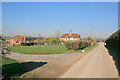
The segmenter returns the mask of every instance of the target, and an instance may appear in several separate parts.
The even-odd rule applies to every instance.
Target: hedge
[[[37,43],[21,43],[22,46],[32,46],[37,45]]]
[[[80,41],[80,45],[79,43],[80,49],[83,49],[91,45],[91,42],[89,41]]]
[[[114,33],[105,40],[107,41],[105,41],[107,45],[115,49],[120,52],[120,29]]]
[[[67,41],[65,42],[64,43],[65,47],[69,50],[70,49],[78,50],[79,49],[83,49],[91,45],[91,42],[89,41]]]
[[[65,42],[64,43],[65,47],[69,50],[70,49],[74,49],[75,50],[79,49],[79,46],[80,42],[78,41],[67,41]]]

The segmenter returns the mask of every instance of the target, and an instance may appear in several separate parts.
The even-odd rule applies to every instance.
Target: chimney
[[[24,40],[23,40],[25,43],[25,34],[23,34]]]
[[[71,29],[69,32],[69,35],[73,34],[72,33]]]

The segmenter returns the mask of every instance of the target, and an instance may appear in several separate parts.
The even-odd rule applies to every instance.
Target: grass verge
[[[24,66],[20,64],[20,63],[13,59],[5,57],[2,57],[2,77],[3,75],[4,79],[9,78],[19,78],[24,71]]]
[[[91,50],[99,45],[97,42],[95,45],[89,46],[87,47],[81,50],[82,49],[79,50],[77,50],[77,52],[82,53],[82,50],[85,50],[83,51],[87,52]]]

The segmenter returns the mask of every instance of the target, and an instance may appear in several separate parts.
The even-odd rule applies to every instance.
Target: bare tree
[[[55,34],[57,38],[59,38],[61,34],[60,30],[59,32],[58,30]]]

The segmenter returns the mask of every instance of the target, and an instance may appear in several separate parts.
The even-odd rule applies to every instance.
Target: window
[[[16,42],[17,43],[19,43],[18,39]]]
[[[73,38],[70,38],[70,40],[73,40]]]
[[[68,38],[65,38],[66,41]]]

